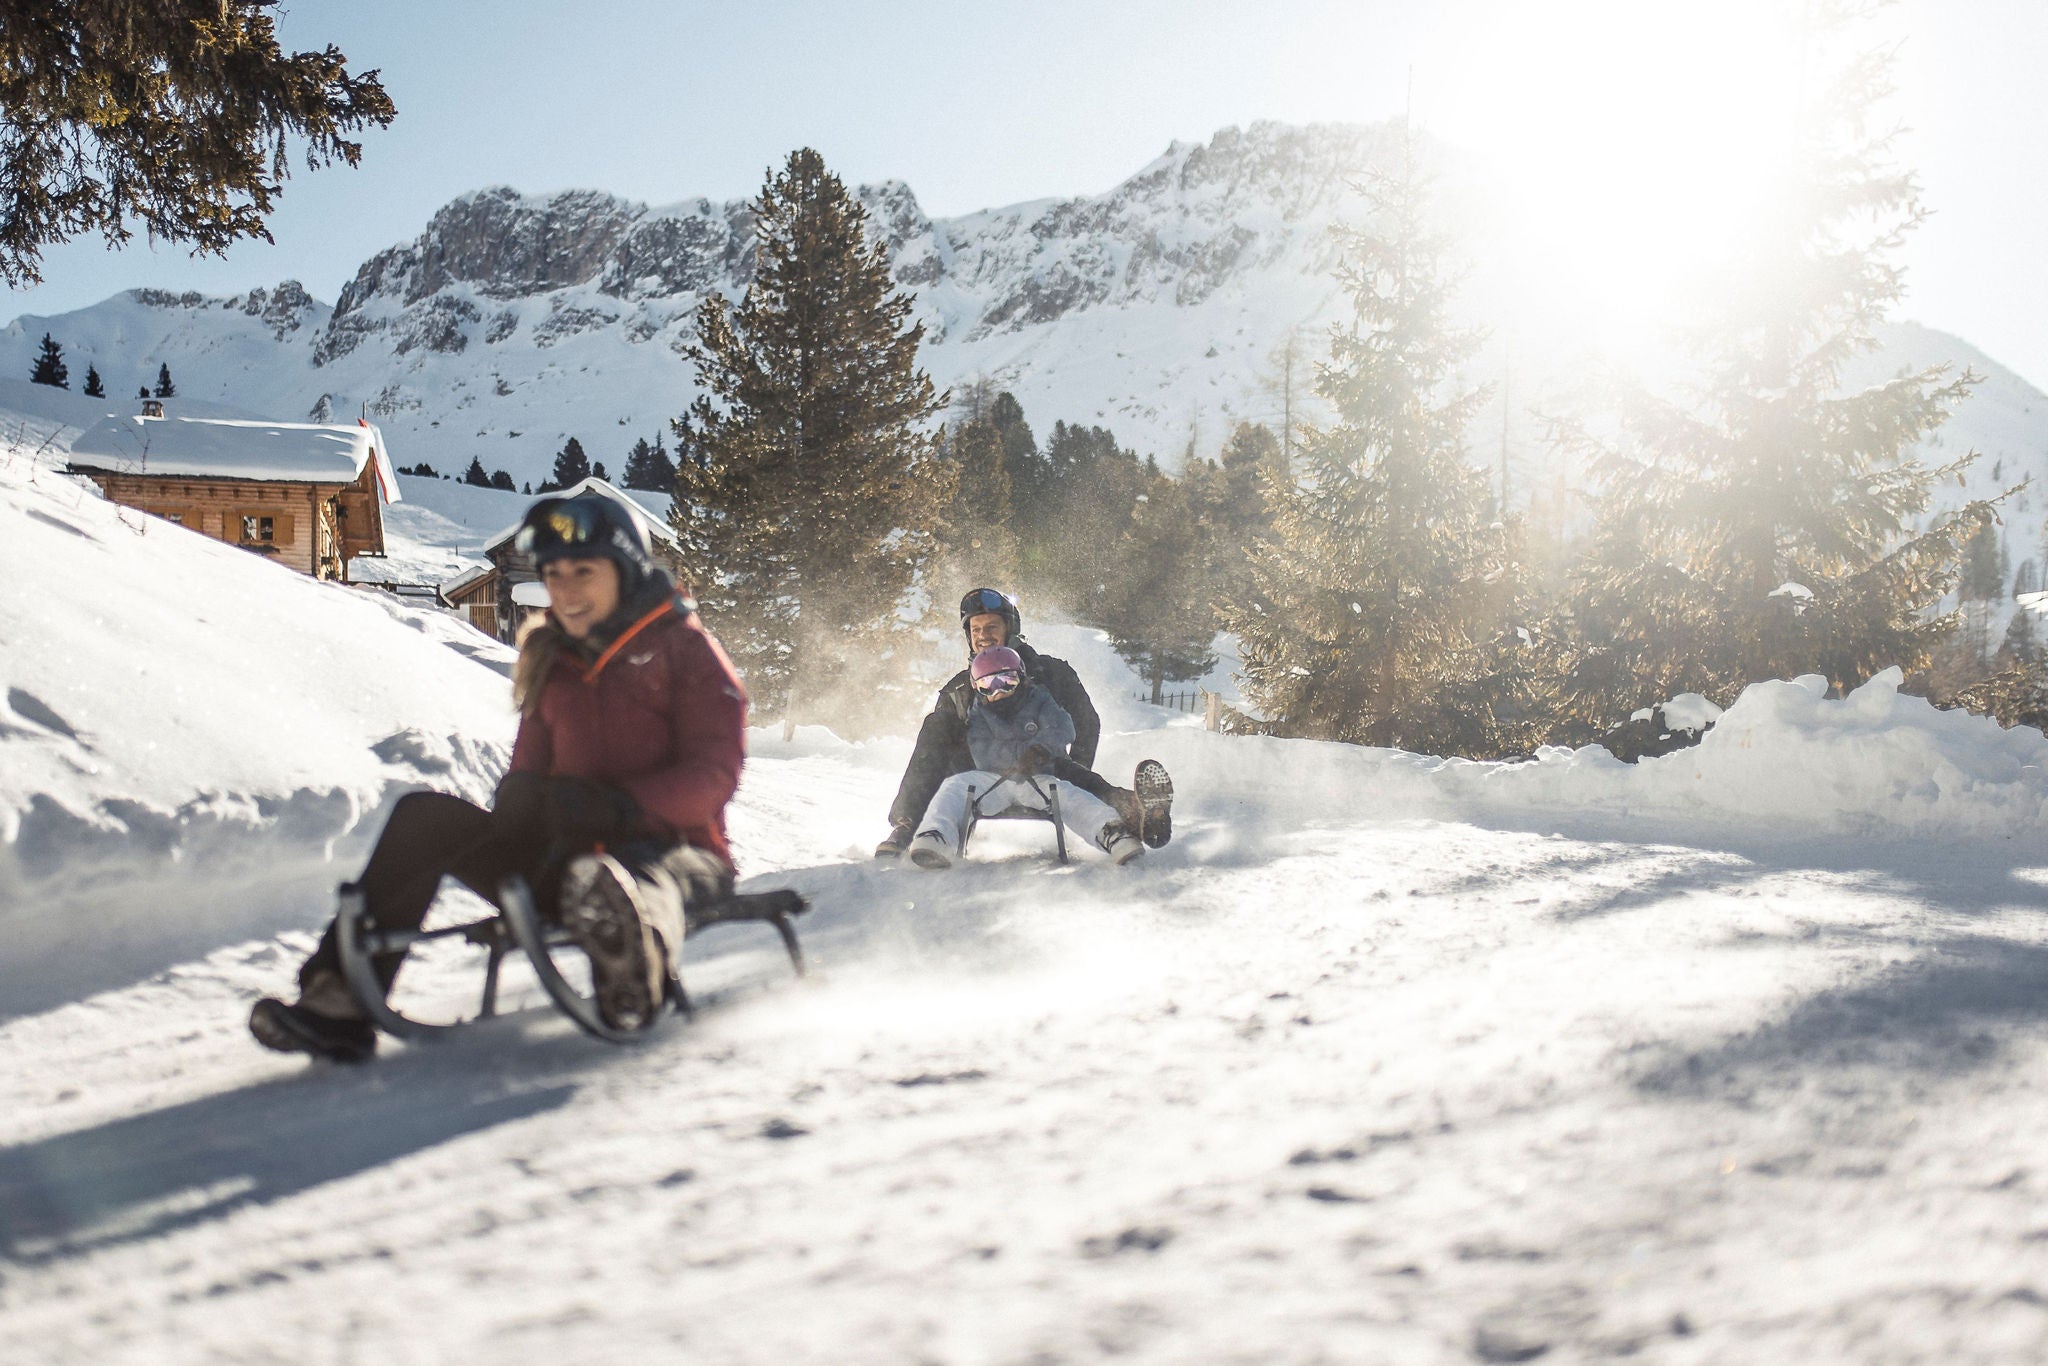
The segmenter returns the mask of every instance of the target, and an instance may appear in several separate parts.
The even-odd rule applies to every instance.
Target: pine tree
[[[1269,481],[1283,478],[1285,473],[1280,444],[1271,431],[1262,424],[1239,423],[1232,432],[1218,460],[1225,479],[1224,504],[1231,524],[1249,533],[1268,522],[1265,507],[1264,486]]]
[[[99,398],[105,397],[105,392],[102,380],[94,366],[89,364],[87,374],[82,391],[85,396]]]
[[[168,367],[167,362],[161,364],[153,395],[160,399],[175,397],[176,391]]]
[[[675,466],[668,458],[658,438],[651,446],[645,438],[638,439],[629,453],[622,472],[622,483],[625,489],[666,493],[674,491]]]
[[[1742,239],[1690,338],[1702,371],[1686,400],[1670,400],[1637,383],[1622,386],[1605,436],[1584,421],[1565,422],[1558,433],[1565,454],[1593,471],[1605,494],[1589,552],[1576,575],[1572,617],[1579,641],[1568,684],[1567,716],[1593,732],[1680,692],[1696,691],[1725,706],[1750,682],[1817,672],[1845,691],[1892,664],[1918,670],[1954,622],[1932,610],[1954,584],[1961,542],[1993,514],[1974,503],[1916,536],[1908,529],[1927,506],[1932,485],[1971,459],[1933,470],[1912,455],[1976,380],[1938,366],[1844,395],[1839,386],[1845,362],[1873,346],[1873,329],[1902,294],[1901,270],[1889,259],[1922,216],[1914,177],[1890,164],[1887,139],[1867,131],[1871,106],[1886,88],[1887,57],[1869,53],[1842,63],[1795,131],[1796,154],[1777,211]],[[1815,38],[1837,45],[1847,32],[1832,18]]]
[[[950,552],[951,568],[945,577],[965,583],[1012,584],[1018,571],[1018,548],[1010,475],[1001,432],[992,420],[969,421],[947,436],[943,448],[955,469],[954,493],[947,512],[944,538]]]
[[[1245,600],[1251,589],[1249,561],[1253,547],[1270,535],[1272,522],[1266,490],[1269,484],[1277,485],[1286,479],[1281,445],[1270,430],[1261,424],[1239,423],[1226,443],[1211,478],[1191,483],[1188,491],[1203,519],[1215,527],[1214,575],[1219,599]]]
[[[480,487],[490,487],[491,480],[481,463],[480,457],[473,456],[472,460],[462,475],[460,482],[468,485]]]
[[[592,470],[586,454],[578,439],[572,435],[555,457],[550,476],[541,486],[541,492],[565,490],[592,476]]]
[[[2004,593],[2006,558],[1996,522],[1988,519],[1979,524],[1963,543],[1963,560],[1959,590],[1965,600],[1991,601],[2002,598]]]
[[[130,239],[129,221],[139,222],[152,240],[188,243],[198,252],[221,254],[238,239],[270,237],[264,223],[288,169],[287,150],[297,143],[309,167],[358,162],[361,146],[344,135],[371,125],[388,126],[396,112],[373,72],[353,76],[337,48],[287,54],[277,45],[271,0],[237,0],[139,5],[127,0],[70,0],[62,5],[16,5],[6,12],[7,58],[0,65],[0,109],[6,109],[6,155],[0,162],[0,279],[13,288],[40,281],[40,249],[82,233],[100,231],[111,249]]]
[[[1184,474],[1182,481],[1156,475],[1137,501],[1124,534],[1106,557],[1111,567],[1098,602],[1099,620],[1119,655],[1150,684],[1151,702],[1161,703],[1166,683],[1202,677],[1217,663],[1211,647],[1218,628],[1214,574],[1216,527],[1202,513],[1202,502],[1192,491]],[[1193,469],[1198,480],[1215,469],[1204,462]]]
[[[334,421],[332,398],[331,394],[323,393],[309,412],[309,421],[316,424],[328,424]]]
[[[34,383],[68,389],[68,370],[63,360],[61,346],[53,340],[50,334],[44,333],[39,355],[32,369],[30,380]]]
[[[884,245],[866,236],[867,213],[809,148],[793,152],[755,200],[755,275],[737,308],[715,293],[700,307],[692,356],[703,395],[674,425],[679,457],[674,518],[705,613],[740,666],[754,698],[766,713],[826,722],[861,734],[922,703],[918,643],[905,612],[932,560],[952,477],[923,426],[942,406],[916,359],[923,326],[908,323],[911,296],[893,291]]]
[[[1082,618],[1092,620],[1101,611],[1101,598],[1110,588],[1105,559],[1128,531],[1139,496],[1146,492],[1147,474],[1135,453],[1119,446],[1112,432],[1101,427],[1085,428],[1056,420],[1044,450],[1039,515],[1023,520],[1025,576],[1045,587],[1054,599]]]
[[[2044,652],[2040,629],[2033,611],[2023,606],[2014,612],[2001,646],[1996,662],[2002,667],[2017,667],[2038,668],[2048,659]]]
[[[1019,403],[1011,393],[1004,391],[997,394],[989,406],[988,420],[1000,441],[1002,464],[1009,484],[1010,504],[1017,517],[1027,525],[1034,521],[1045,491],[1045,466],[1040,457],[1035,438]]]
[[[515,491],[516,486],[508,471],[500,469],[492,473],[488,482],[491,488],[508,492]]]
[[[1352,317],[1332,330],[1330,357],[1319,370],[1315,389],[1336,414],[1334,426],[1298,429],[1292,483],[1273,486],[1274,536],[1252,550],[1253,595],[1229,607],[1227,620],[1239,636],[1247,695],[1284,733],[1445,754],[1489,755],[1507,748],[1496,714],[1494,641],[1506,616],[1502,586],[1508,550],[1488,519],[1485,481],[1466,461],[1462,436],[1485,394],[1453,385],[1477,341],[1447,319],[1452,281],[1443,261],[1450,244],[1427,226],[1429,187],[1405,131],[1390,168],[1368,179],[1372,226],[1341,231],[1339,278],[1351,299]]]
[[[144,399],[151,397],[149,388],[145,385],[139,388],[138,397]]]

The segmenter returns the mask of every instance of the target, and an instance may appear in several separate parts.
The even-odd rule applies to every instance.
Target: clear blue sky
[[[112,255],[94,238],[48,252],[43,287],[10,295],[0,316],[63,312],[137,285],[231,293],[293,276],[330,303],[364,258],[417,234],[435,209],[463,191],[501,182],[531,193],[590,186],[649,203],[745,197],[793,146],[815,145],[848,181],[906,180],[929,213],[943,216],[1030,198],[1104,191],[1178,139],[1252,121],[1371,120],[1412,110],[1433,132],[1481,144],[1544,101],[1547,71],[1576,86],[1586,81],[1581,36],[1620,0],[1095,0],[1043,0],[1030,4],[759,0],[745,5],[619,0],[597,5],[518,0],[358,0],[351,4],[286,2],[278,19],[290,47],[341,46],[356,69],[379,68],[400,112],[390,131],[368,134],[362,168],[294,173],[271,224],[278,243],[240,245],[223,260],[140,246]],[[1933,218],[1911,244],[1907,315],[1958,333],[2039,385],[2048,386],[2048,273],[2038,255],[2048,200],[2048,8],[2036,0],[1905,0],[1877,22],[1900,46],[1898,115],[1913,128],[1902,149],[1921,175]],[[1727,8],[1697,0],[1633,0],[1628,14],[1655,14],[1682,51],[1687,27]],[[1509,54],[1488,42],[1512,16],[1519,35]],[[1524,58],[1510,83],[1499,63]]]

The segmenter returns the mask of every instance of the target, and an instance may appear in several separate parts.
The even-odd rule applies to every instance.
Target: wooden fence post
[[[1220,695],[1212,691],[1204,690],[1205,706],[1205,728],[1211,732],[1221,732],[1221,702]]]

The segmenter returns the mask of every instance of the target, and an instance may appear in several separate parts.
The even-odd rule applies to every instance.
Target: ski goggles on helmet
[[[989,700],[998,700],[1015,692],[1023,684],[1023,674],[1020,670],[1004,669],[984,675],[974,681],[973,686],[982,697]]]
[[[1016,601],[1011,595],[989,588],[978,588],[969,591],[960,601],[960,614],[963,621],[972,616],[987,613],[1001,614],[1007,620],[1017,609]]]
[[[513,541],[517,552],[531,556],[538,565],[557,558],[598,557],[621,553],[636,560],[642,557],[630,531],[620,525],[620,517],[594,496],[548,499],[532,506]]]
[[[595,545],[608,537],[611,525],[591,499],[550,499],[534,505],[528,512],[514,540],[515,549],[523,554],[543,554],[551,551]]]

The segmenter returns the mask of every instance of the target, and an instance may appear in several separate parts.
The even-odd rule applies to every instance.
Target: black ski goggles
[[[962,599],[960,605],[960,614],[963,620],[978,614],[991,613],[1002,615],[1007,619],[1017,610],[1016,599],[1010,595],[990,588],[978,588],[969,591]]]
[[[592,499],[547,499],[530,509],[514,540],[515,549],[522,554],[539,557],[585,552],[593,556],[599,554],[601,544],[611,539],[614,523]]]

